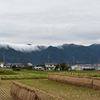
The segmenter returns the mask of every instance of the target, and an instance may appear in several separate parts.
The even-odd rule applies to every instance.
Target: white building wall
[[[56,65],[55,63],[45,63],[46,70],[54,70],[55,69]]]
[[[0,64],[0,67],[3,68],[4,66],[4,64]]]
[[[33,68],[38,69],[43,69],[44,71],[44,68],[40,66],[38,67],[36,66]]]
[[[74,65],[70,67],[72,68],[70,69],[75,70],[82,70],[82,68],[77,65]]]
[[[4,67],[4,63],[1,62],[0,65],[1,69],[2,68]]]

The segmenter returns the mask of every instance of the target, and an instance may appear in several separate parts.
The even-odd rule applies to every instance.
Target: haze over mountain
[[[100,58],[100,44],[93,44],[89,46],[78,45],[74,44],[65,44],[58,46],[35,46],[31,44],[21,44],[5,43],[0,43],[0,62],[3,62],[5,58],[5,62],[8,63],[17,63],[19,62],[25,64],[29,62],[33,64],[33,65],[38,64],[43,64],[47,62],[57,63],[66,62],[68,64],[85,63],[98,63],[98,62]]]

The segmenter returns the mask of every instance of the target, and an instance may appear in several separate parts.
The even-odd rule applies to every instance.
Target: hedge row
[[[75,76],[62,75],[54,74],[49,74],[48,77],[49,80],[57,81],[69,83],[77,85],[82,86],[90,87],[96,89],[100,89],[100,78],[87,77]]]
[[[13,82],[10,90],[11,96],[12,96],[14,100],[42,100],[38,90],[31,88],[26,85],[20,84],[22,83],[14,82]]]

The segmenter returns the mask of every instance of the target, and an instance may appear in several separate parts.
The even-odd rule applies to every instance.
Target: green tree
[[[12,69],[15,69],[16,67],[16,65],[14,65],[13,64]]]
[[[64,62],[63,62],[60,64],[61,70],[68,70],[72,67],[69,66]]]

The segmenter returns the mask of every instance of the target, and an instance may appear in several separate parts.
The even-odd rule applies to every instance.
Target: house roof
[[[45,63],[46,66],[46,64],[49,65],[57,65],[57,63]]]
[[[45,67],[45,65],[43,64],[38,64],[40,65],[36,65],[36,67]]]
[[[12,64],[10,63],[5,64],[9,66]]]
[[[22,63],[12,63],[12,65],[22,65]]]
[[[0,62],[0,64],[4,64],[4,62]]]

